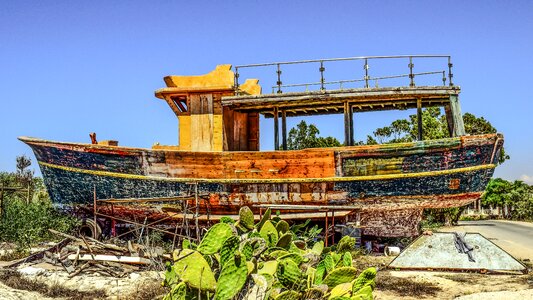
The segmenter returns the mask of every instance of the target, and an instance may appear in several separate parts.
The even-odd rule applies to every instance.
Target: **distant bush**
[[[65,215],[56,208],[48,201],[41,201],[26,203],[18,199],[9,199],[5,202],[3,215],[0,221],[0,241],[16,243],[19,247],[24,249],[28,248],[32,245],[40,242],[50,240],[55,238],[47,229],[53,229],[64,232],[69,232],[76,226],[78,222],[75,218]]]

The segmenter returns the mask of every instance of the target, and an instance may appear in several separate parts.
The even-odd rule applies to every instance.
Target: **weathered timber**
[[[273,109],[274,121],[274,148],[275,150],[279,150],[279,125],[278,118],[279,114],[278,111],[278,107],[274,107]]]
[[[116,262],[134,264],[140,264],[145,265],[150,264],[150,260],[142,257],[120,256],[114,255],[110,255],[96,254],[92,257],[91,254],[81,254],[77,257],[75,253],[68,256],[68,259],[74,260],[75,259],[83,261],[97,261]]]
[[[287,150],[287,134],[286,115],[286,111],[284,108],[282,111],[282,143],[283,147],[282,148],[283,150]]]
[[[417,140],[421,141],[423,138],[422,113],[422,101],[419,97],[417,100]]]
[[[465,131],[464,124],[461,112],[461,110],[457,95],[454,95],[450,96],[450,106],[453,120],[454,128],[454,135],[452,136],[463,136],[465,135]]]
[[[66,238],[52,246],[44,250],[35,253],[29,256],[19,260],[6,266],[11,268],[16,267],[24,263],[30,262],[43,258],[46,252],[57,252],[63,247],[68,244],[71,240],[70,238]]]
[[[344,142],[346,146],[350,146],[351,145],[350,143],[352,132],[351,134],[352,127],[351,129],[350,114],[350,106],[348,102],[344,102],[344,108],[343,106],[344,116],[344,126],[345,138],[345,142]]]

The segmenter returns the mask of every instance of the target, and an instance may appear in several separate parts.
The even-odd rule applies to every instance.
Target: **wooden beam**
[[[448,104],[444,106],[445,113],[447,121],[449,136],[452,137],[454,136],[454,123],[450,104]]]
[[[344,102],[344,118],[345,138],[345,145],[348,146],[350,145],[351,134],[350,117],[350,106],[348,102],[346,102],[348,101]]]
[[[417,101],[417,121],[418,133],[417,138],[420,142],[422,139],[423,132],[422,127],[422,102],[421,98],[418,98]]]
[[[355,142],[354,137],[354,131],[353,114],[353,106],[349,105],[349,110],[350,128],[350,146],[353,146]]]
[[[458,97],[457,95],[450,95],[450,106],[452,114],[454,131],[454,136],[461,136],[465,135],[465,129]]]
[[[276,107],[273,108],[274,122],[274,146],[275,150],[279,150],[279,133],[278,114],[278,108]]]
[[[282,110],[282,144],[283,150],[287,150],[287,134],[286,117],[286,111],[284,110]]]

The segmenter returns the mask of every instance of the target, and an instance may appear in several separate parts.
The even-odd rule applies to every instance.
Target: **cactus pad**
[[[358,300],[373,300],[372,289],[370,286],[365,286],[356,293],[352,295],[351,299]]]
[[[286,233],[288,232],[290,227],[288,223],[286,221],[282,220],[281,220],[276,224],[276,228],[279,234]]]
[[[244,206],[240,208],[239,213],[239,220],[240,224],[249,230],[252,230],[254,227],[254,215],[250,208],[248,206]]]
[[[321,255],[324,249],[324,242],[322,241],[317,241],[313,246],[311,250],[311,252],[317,255]]]
[[[187,283],[191,287],[199,289],[202,291],[215,291],[217,283],[213,274],[207,262],[199,252],[189,249],[184,249],[180,251],[176,250],[173,254],[175,262],[173,268],[177,275],[182,281]]]
[[[278,264],[278,261],[274,260],[270,261],[266,261],[263,265],[258,271],[259,274],[268,274],[273,276],[276,272]]]
[[[277,260],[279,261],[287,259],[289,259],[296,263],[298,266],[303,262],[305,261],[304,257],[301,256],[301,255],[294,253],[289,253],[278,257]]]
[[[265,222],[270,219],[271,215],[271,210],[270,208],[266,208],[268,209],[266,210],[258,224],[257,223],[256,228],[259,232],[260,231]]]
[[[289,259],[285,260],[278,261],[278,263],[276,274],[279,281],[282,285],[288,288],[292,288],[300,283],[302,279],[302,273],[296,263]]]
[[[285,233],[281,235],[278,241],[276,246],[279,247],[283,248],[288,249],[292,240],[292,234],[290,233]]]
[[[235,236],[231,236],[225,240],[220,250],[220,266],[223,267],[226,262],[231,259],[233,259],[235,252],[238,250],[239,246],[239,237]]]
[[[352,256],[350,252],[345,252],[342,258],[342,265],[346,267],[350,267],[353,266],[353,260]]]
[[[328,299],[331,300],[338,297],[349,297],[351,294],[352,286],[350,282],[345,282],[347,283],[340,284],[336,286],[331,290],[330,295]]]
[[[275,300],[299,300],[301,296],[302,295],[298,292],[292,290],[288,290],[281,293],[275,297]]]
[[[266,221],[262,227],[260,231],[261,236],[264,238],[268,245],[272,247],[277,245],[278,239],[278,233],[272,222],[268,221]]]
[[[355,248],[356,239],[352,237],[345,235],[347,236],[343,236],[337,245],[337,253],[342,254],[347,251],[353,251]]]
[[[197,250],[203,254],[210,255],[215,253],[221,248],[223,244],[226,239],[233,235],[233,231],[230,225],[223,223],[218,223],[211,227],[207,232],[200,243]]]
[[[357,275],[357,271],[355,268],[351,267],[340,267],[342,268],[337,268],[331,271],[325,278],[323,282],[325,284],[331,289],[342,283],[350,282],[355,279]]]
[[[231,299],[240,292],[246,281],[248,274],[248,267],[246,261],[236,256],[235,259],[230,259],[223,267],[219,276],[217,285],[216,290],[215,299],[220,300]]]
[[[356,293],[361,289],[368,283],[374,280],[376,276],[377,272],[376,268],[372,267],[366,269],[356,278],[352,284],[352,293]]]
[[[234,224],[235,223],[235,219],[234,221],[231,217],[226,216],[222,216],[220,219],[220,223]]]

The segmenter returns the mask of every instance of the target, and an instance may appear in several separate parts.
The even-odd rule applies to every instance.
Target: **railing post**
[[[446,78],[445,71],[442,71],[442,76],[443,86],[446,86]]]
[[[409,75],[410,81],[410,87],[414,87],[415,86],[413,70],[414,65],[413,62],[412,57],[409,57],[409,66],[408,64],[410,71]]]
[[[234,83],[235,95],[238,96],[239,94],[239,82],[238,77],[239,79],[238,67],[236,67],[235,70],[234,79]]]
[[[448,71],[449,79],[449,86],[454,86],[452,79],[453,77],[452,69],[453,65],[451,62],[451,56],[448,56],[448,63],[449,73]]]
[[[278,77],[277,83],[278,89],[277,93],[280,94],[282,93],[281,88],[282,83],[281,78],[281,74],[282,72],[280,68],[280,64],[277,64],[277,79]]]
[[[369,70],[368,60],[369,59],[365,58],[365,62],[364,66],[365,72],[365,78],[364,76],[365,82],[365,88],[369,88],[369,79],[368,68]]]
[[[323,91],[325,89],[324,84],[324,73],[325,69],[323,65],[323,61],[320,62],[320,66],[319,70],[321,75],[320,83],[321,81],[321,90]]]

